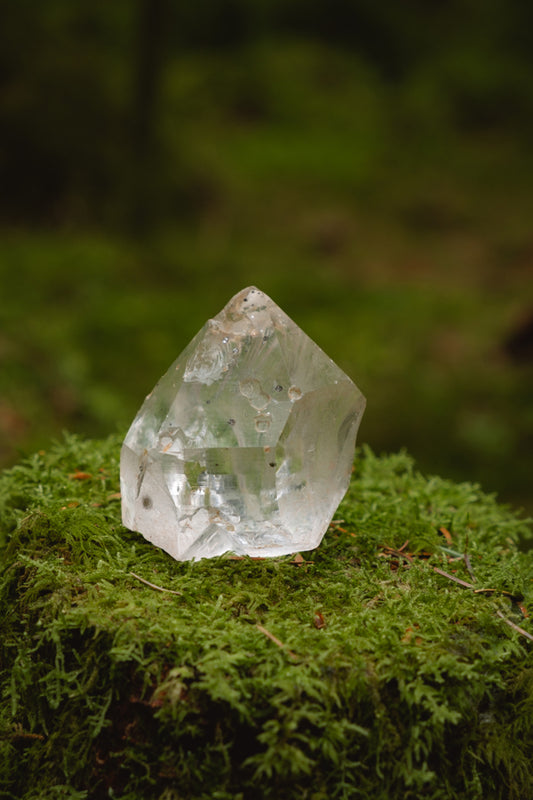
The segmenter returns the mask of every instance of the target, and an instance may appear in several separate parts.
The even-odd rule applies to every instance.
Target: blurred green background
[[[200,0],[190,4],[165,0],[48,0],[43,4],[20,0],[3,6],[0,49],[0,464],[7,466],[66,429],[97,437],[126,428],[149,390],[207,318],[214,315],[237,290],[254,283],[265,291],[352,376],[369,400],[359,439],[379,451],[407,447],[424,471],[479,483],[505,500],[533,512],[533,226],[533,4],[500,0],[376,3],[372,0]]]

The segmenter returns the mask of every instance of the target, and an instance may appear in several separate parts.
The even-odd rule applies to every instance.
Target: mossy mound
[[[118,487],[119,439],[95,442],[70,437],[48,452],[36,454],[0,477],[0,545],[4,567],[0,585],[0,797],[29,800],[123,798],[149,800],[288,798],[393,800],[397,798],[532,798],[533,766],[533,625],[526,609],[531,598],[531,558],[514,543],[531,535],[527,525],[474,486],[419,476],[406,454],[377,458],[368,449],[359,456],[351,488],[320,548],[301,556],[262,560],[222,558],[181,564],[121,526]]]

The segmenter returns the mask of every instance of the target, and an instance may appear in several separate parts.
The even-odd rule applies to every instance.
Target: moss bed
[[[371,798],[377,800],[400,798],[533,798],[533,624],[530,616],[532,560],[526,542],[531,533],[527,523],[472,485],[420,476],[406,453],[377,458],[368,448],[359,455],[350,489],[320,547],[311,553],[265,560],[222,558],[180,564],[121,525],[118,486],[119,438],[98,442],[69,437],[32,457],[0,476],[0,551],[3,567],[0,582],[0,797],[26,800],[124,798],[149,800],[287,798]]]

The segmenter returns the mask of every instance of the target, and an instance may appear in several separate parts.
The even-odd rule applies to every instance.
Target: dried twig
[[[391,549],[388,551],[393,555],[397,557],[403,558],[406,561],[411,564],[413,563],[413,556],[410,554],[405,552],[404,553],[402,549],[397,550]]]
[[[515,597],[512,593],[505,590],[502,590],[490,588],[482,588],[480,589],[475,589],[474,592],[476,594],[494,594],[496,593],[501,595],[506,596],[513,602],[517,601]]]
[[[409,564],[413,564],[413,558],[411,554],[402,551],[408,542],[406,542],[400,549],[396,549],[385,545],[382,548],[383,552],[379,555],[386,558],[392,556],[398,560],[402,559]]]
[[[533,635],[528,632],[507,618],[505,616],[500,610],[497,610],[496,613],[503,621],[513,629],[533,642]]]
[[[34,733],[28,733],[21,730],[16,729],[10,736],[9,738],[13,739],[22,740],[35,740],[44,741],[45,737],[43,735]]]
[[[465,550],[464,556],[464,560],[466,568],[472,580],[473,581],[477,580],[476,579],[474,574],[473,571],[468,553]]]
[[[433,571],[434,571],[443,576],[457,583],[466,588],[473,589],[475,588],[473,584],[469,583],[458,578],[444,571],[437,567],[433,567]]]
[[[470,560],[468,553],[468,533],[465,538],[464,555],[463,555],[465,566],[473,582],[477,581],[476,580],[472,568]]]
[[[130,572],[129,574],[144,584],[155,590],[176,595],[182,595],[182,593],[178,591],[167,589],[154,584],[134,573]]]
[[[434,566],[433,570],[439,574],[457,583],[466,588],[473,589],[475,594],[487,594],[496,592],[499,590],[491,589],[475,589],[474,585],[457,578]],[[496,614],[507,624],[516,631],[530,640],[533,641],[533,635],[528,632],[507,618],[500,610],[496,610]],[[500,592],[503,594],[512,597],[509,592]]]
[[[280,648],[286,651],[292,659],[297,659],[298,657],[296,654],[286,648],[286,645],[273,634],[257,622],[256,624],[257,629],[273,642]]]

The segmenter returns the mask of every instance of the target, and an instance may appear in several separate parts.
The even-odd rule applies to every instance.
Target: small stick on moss
[[[409,542],[408,539],[399,550],[386,545],[382,545],[383,552],[378,555],[387,558],[390,556],[393,556],[398,559],[402,559],[409,564],[413,564],[413,559],[412,555],[403,551]],[[393,565],[398,562],[392,562]]]
[[[528,632],[507,618],[505,616],[500,610],[497,610],[496,613],[503,621],[516,631],[530,640],[533,641],[533,635]]]
[[[155,590],[182,596],[181,592],[164,588],[154,584],[134,573],[130,572],[129,574],[144,584]]]
[[[473,589],[475,594],[490,593],[497,591],[492,589],[482,589],[476,590],[473,584],[470,584],[455,577],[436,567],[432,569],[439,574],[457,583],[466,588]],[[496,610],[496,614],[507,624],[516,631],[530,640],[533,641],[533,635],[523,629],[510,620],[506,618],[502,611]],[[502,592],[502,594],[509,595],[510,593],[506,592]]]
[[[522,595],[514,595],[509,591],[491,588],[484,588],[476,589],[474,585],[464,581],[436,567],[432,567],[434,571],[467,588],[472,589],[474,594],[492,594],[497,593],[505,596],[515,603],[522,599]],[[527,617],[527,613],[523,615]],[[521,606],[520,609],[523,613]]]
[[[281,649],[285,650],[288,654],[293,660],[298,659],[297,655],[285,647],[287,646],[273,634],[257,622],[256,624],[257,629],[273,642]]]
[[[9,738],[16,740],[35,740],[44,741],[45,737],[40,734],[31,733],[27,733],[23,731],[16,730],[13,734],[11,734]]]
[[[474,585],[458,578],[444,571],[437,567],[433,567],[433,571],[457,583],[466,588],[474,589]]]
[[[497,593],[508,597],[511,601],[515,602],[517,598],[510,592],[503,590],[496,589],[490,588],[484,588],[480,589],[473,590],[475,594],[492,594]]]
[[[468,553],[468,533],[465,538],[464,554],[463,556],[466,569],[472,580],[474,583],[476,580],[472,568],[470,560]]]

